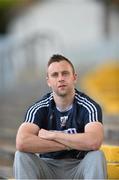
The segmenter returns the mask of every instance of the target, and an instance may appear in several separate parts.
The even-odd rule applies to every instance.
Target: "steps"
[[[13,128],[13,131],[10,127],[10,129],[6,128],[7,129],[3,128],[0,128],[0,179],[3,178],[10,178],[10,180],[13,176],[13,163],[14,159],[15,147],[15,140],[16,132]]]
[[[3,177],[6,178],[12,178],[13,176],[13,163],[14,159],[15,147],[15,143],[11,143],[10,141],[4,139],[4,141],[0,139],[0,177],[3,178]]]
[[[104,116],[104,127],[105,139],[105,143],[111,145],[119,145],[119,116]]]

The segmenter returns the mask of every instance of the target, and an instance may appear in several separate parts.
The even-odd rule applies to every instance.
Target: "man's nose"
[[[61,73],[58,75],[58,79],[59,81],[63,81],[64,79],[64,77]]]

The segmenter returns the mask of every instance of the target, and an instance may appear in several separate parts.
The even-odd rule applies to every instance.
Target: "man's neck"
[[[61,109],[57,106],[56,107],[58,111],[63,112],[69,111],[72,107],[73,105],[72,104],[70,105],[65,108]]]
[[[64,111],[70,107],[73,103],[75,94],[75,92],[73,92],[73,93],[67,96],[60,96],[54,95],[54,100],[56,104],[56,106],[59,110],[60,108],[60,111]]]

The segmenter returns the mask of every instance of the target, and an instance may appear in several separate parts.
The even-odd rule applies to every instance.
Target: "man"
[[[71,62],[65,57],[61,55],[53,55],[50,59],[48,63],[47,72],[47,81],[48,85],[52,90],[52,92],[47,94],[39,101],[30,107],[27,112],[24,123],[20,127],[17,134],[16,141],[16,145],[17,151],[15,155],[15,160],[14,164],[15,176],[16,179],[106,179],[106,163],[105,158],[103,154],[99,149],[102,143],[103,139],[103,135],[102,114],[100,106],[94,101],[86,95],[82,93],[75,89],[75,85],[77,77],[73,66]]]

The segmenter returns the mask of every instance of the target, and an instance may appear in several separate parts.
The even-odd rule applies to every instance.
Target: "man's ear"
[[[76,84],[77,78],[77,74],[75,72],[74,77],[74,81]]]
[[[50,84],[48,76],[47,75],[46,79],[48,86],[51,87]]]

